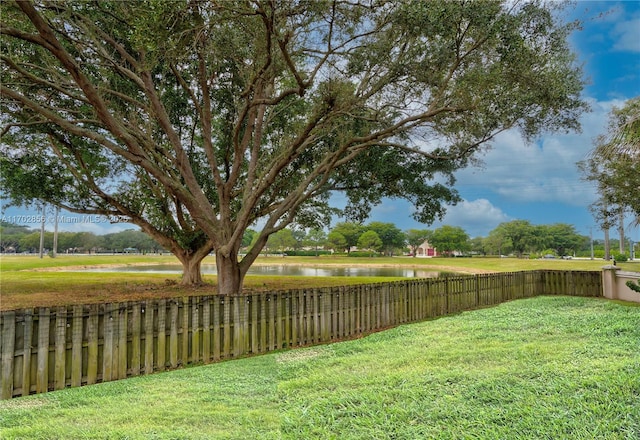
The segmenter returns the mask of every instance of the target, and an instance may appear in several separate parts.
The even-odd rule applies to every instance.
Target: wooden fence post
[[[104,331],[103,354],[103,369],[102,378],[103,382],[110,381],[112,380],[112,371],[113,349],[114,323],[112,304],[108,304],[105,306],[104,321]]]
[[[231,355],[231,311],[231,301],[233,301],[233,297],[226,297],[222,300],[223,316],[222,320],[223,334],[223,345],[222,349],[221,356],[226,358]]]
[[[178,334],[181,341],[180,348],[178,352],[178,365],[187,365],[189,361],[189,354],[190,342],[189,333],[190,325],[189,321],[190,317],[190,301],[188,297],[184,297],[181,299],[182,313],[182,319],[178,319]]]
[[[141,361],[141,303],[132,303],[130,332],[131,334],[131,362],[129,363],[131,367],[131,376],[136,376],[140,375]]]
[[[73,308],[73,312],[71,334],[72,343],[71,356],[71,360],[72,364],[71,369],[71,387],[80,387],[82,382],[83,358],[83,343],[84,307],[81,305],[75,305]]]
[[[221,304],[224,300],[220,296],[216,296],[212,298],[213,302],[213,355],[213,360],[216,361],[220,360],[221,356],[221,345],[220,324],[221,326],[220,317],[220,308]]]
[[[128,303],[122,303],[118,305],[118,340],[117,345],[118,349],[117,354],[117,362],[116,366],[117,370],[117,379],[123,379],[127,377],[128,353]]]
[[[169,333],[169,363],[171,368],[177,367],[178,363],[178,323],[179,309],[177,300],[172,299],[170,303],[170,310]]]
[[[157,342],[157,367],[158,371],[164,371],[166,367],[166,299],[161,299],[158,303],[158,319]]]
[[[202,310],[202,325],[203,329],[202,342],[202,357],[204,363],[209,363],[211,360],[211,303],[209,296],[204,296],[202,303],[203,312]]]
[[[154,310],[155,309],[153,300],[148,300],[142,305],[141,314],[144,315],[144,347],[144,374],[152,374],[154,370]]]
[[[273,306],[275,309],[275,344],[274,349],[277,350],[283,348],[283,292],[279,292],[274,295],[273,300]]]
[[[191,328],[191,344],[187,344],[191,346],[191,357],[185,355],[185,363],[192,362],[194,363],[202,361],[201,346],[201,340],[200,317],[201,307],[198,297],[191,297],[191,324],[182,330],[188,334],[188,329]]]
[[[98,346],[99,332],[99,308],[97,304],[93,304],[89,306],[89,315],[87,319],[87,384],[94,384],[97,382],[99,359],[98,361],[99,350]]]
[[[241,310],[240,310],[243,305],[242,297],[235,297],[233,303],[233,344],[233,353],[234,357],[238,357],[243,353],[242,346],[243,337],[242,333]]]
[[[30,394],[31,386],[32,351],[32,343],[34,323],[33,316],[33,309],[26,309],[24,312],[23,358],[22,385],[22,396],[26,396]]]
[[[1,362],[2,372],[0,376],[2,383],[0,394],[0,399],[10,399],[13,394],[13,388],[14,382],[13,375],[15,340],[15,321],[16,315],[14,311],[11,311],[4,314],[2,321],[2,353]]]
[[[67,312],[66,307],[58,307],[56,312],[55,337],[55,348],[54,371],[54,389],[59,390],[65,388],[66,352],[66,339],[67,317]]]

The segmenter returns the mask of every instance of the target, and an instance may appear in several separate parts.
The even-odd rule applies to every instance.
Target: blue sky
[[[604,130],[609,112],[613,106],[621,106],[626,100],[640,95],[640,1],[578,1],[574,9],[564,12],[568,20],[579,19],[583,24],[582,30],[573,34],[570,41],[582,64],[588,85],[582,93],[593,109],[582,117],[582,133],[543,135],[532,145],[525,144],[517,132],[508,132],[497,137],[491,150],[483,156],[484,165],[479,168],[468,168],[457,173],[457,188],[464,202],[450,208],[443,221],[428,225],[417,223],[411,218],[412,206],[403,200],[386,200],[373,210],[369,221],[391,222],[403,230],[411,228],[434,229],[444,224],[462,227],[471,236],[485,236],[500,223],[518,219],[528,220],[534,224],[568,223],[574,225],[579,233],[587,235],[592,227],[594,237],[602,237],[602,232],[598,230],[588,209],[589,204],[595,200],[596,194],[592,185],[581,181],[575,164],[586,157],[593,144],[593,139]],[[99,234],[118,231],[133,227],[127,224],[111,224],[104,219],[85,216],[79,224],[63,213],[63,221],[59,226],[62,231],[91,231]],[[14,216],[37,215],[35,211],[12,207],[3,212],[5,219],[12,220]],[[631,239],[640,242],[640,227],[627,231]],[[18,222],[37,229],[40,225],[32,221]],[[46,226],[49,231],[54,228],[50,221]]]
[[[582,65],[588,85],[582,93],[593,109],[582,117],[582,133],[543,135],[532,145],[526,145],[515,132],[506,133],[496,138],[492,149],[483,158],[483,168],[468,168],[457,173],[456,187],[464,201],[454,207],[450,207],[444,220],[429,226],[419,224],[411,219],[412,206],[402,201],[390,200],[374,209],[371,219],[395,223],[402,230],[410,228],[436,228],[444,224],[462,227],[471,236],[485,236],[500,223],[517,219],[528,220],[534,224],[568,223],[574,225],[579,233],[589,235],[591,227],[596,238],[603,235],[594,222],[588,207],[596,198],[593,184],[582,182],[575,164],[584,158],[593,146],[593,139],[604,130],[609,112],[613,106],[622,106],[626,100],[640,95],[640,1],[579,1],[572,10],[566,12],[567,19],[577,19],[583,22],[583,29],[571,35],[570,42]],[[628,231],[633,241],[640,241],[640,230],[636,228]]]

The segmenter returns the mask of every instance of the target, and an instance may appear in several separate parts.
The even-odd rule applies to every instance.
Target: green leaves
[[[592,211],[599,224],[610,225],[615,222],[621,211],[630,211],[635,217],[635,222],[640,224],[640,98],[635,98],[626,102],[622,108],[613,108],[610,114],[607,130],[594,141],[595,147],[590,158],[576,164],[583,175],[584,180],[596,183],[600,199],[592,205]]]

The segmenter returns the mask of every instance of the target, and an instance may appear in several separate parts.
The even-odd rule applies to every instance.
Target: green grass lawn
[[[537,297],[415,324],[402,326],[357,340],[264,355],[0,402],[0,438],[8,439],[368,439],[640,439],[640,307],[593,298]]]

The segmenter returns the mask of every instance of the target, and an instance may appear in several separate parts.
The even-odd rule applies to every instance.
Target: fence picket
[[[220,332],[220,306],[221,302],[219,298],[213,297],[211,303],[212,301],[212,355],[214,361],[219,361],[221,357],[220,354],[221,335]]]
[[[204,363],[209,363],[211,360],[211,320],[210,322],[211,314],[211,302],[209,297],[205,296],[202,301],[202,325],[203,329],[202,336],[202,358]]]
[[[2,373],[0,379],[2,380],[2,384],[0,394],[0,399],[8,399],[12,397],[14,384],[13,375],[15,343],[15,329],[16,311],[11,311],[3,314],[2,325],[2,356],[1,361]]]
[[[298,298],[299,292],[293,291],[289,292],[291,307],[290,315],[291,317],[291,347],[296,347],[300,345],[299,339],[300,337],[299,312],[299,303]]]
[[[279,292],[274,295],[273,302],[273,306],[275,309],[275,349],[281,349],[283,346],[283,296],[282,292]]]
[[[114,320],[112,312],[112,304],[106,304],[105,307],[104,331],[103,354],[102,379],[104,382],[112,380],[112,365],[114,353],[113,347],[114,347],[113,341],[114,331]]]
[[[190,300],[188,297],[183,297],[178,307],[182,306],[182,313],[178,320],[178,336],[180,340],[178,355],[178,365],[186,365],[189,361],[189,354],[190,344],[189,329],[192,328],[189,323],[191,313]]]
[[[131,314],[131,325],[129,326],[131,335],[131,360],[130,364],[131,368],[131,375],[136,376],[140,374],[141,356],[141,303],[136,303],[132,305]]]
[[[98,345],[99,333],[99,322],[100,318],[98,305],[94,304],[89,306],[89,315],[87,319],[87,329],[86,333],[87,341],[87,384],[94,384],[97,382],[99,359],[99,349]]]
[[[31,393],[31,379],[32,357],[32,342],[34,325],[33,320],[33,309],[26,309],[24,316],[23,343],[23,359],[22,384],[22,395],[25,396]],[[6,346],[3,342],[2,347]],[[8,396],[5,398],[9,398],[12,396]],[[4,366],[2,371],[5,371]],[[76,385],[80,387],[80,384]]]
[[[117,379],[122,379],[127,377],[128,351],[128,324],[127,326],[128,314],[127,306],[125,303],[123,306],[118,308],[118,339],[117,362],[115,367],[117,372]]]
[[[250,339],[251,343],[250,350],[253,355],[259,352],[258,327],[258,300],[257,295],[253,294],[246,299],[249,301],[250,313]]]
[[[189,327],[191,331],[190,345],[191,349],[190,355],[185,356],[185,362],[198,362],[203,360],[201,352],[201,339],[200,316],[200,312],[201,312],[197,297],[191,297],[191,324],[184,329],[188,333]]]
[[[71,351],[71,387],[80,387],[82,382],[83,348],[83,326],[84,322],[83,313],[83,306],[79,305],[73,306],[73,311],[71,333],[72,344]]]
[[[166,367],[166,299],[161,299],[158,304],[157,314],[158,318],[157,331],[157,371],[164,371]]]
[[[284,348],[290,348],[292,345],[292,340],[291,333],[292,329],[291,308],[291,292],[289,291],[283,294],[284,308],[284,337]]]
[[[241,344],[242,336],[241,313],[240,309],[242,305],[242,299],[237,297],[233,299],[233,340],[232,344],[233,348],[233,354],[235,358],[242,354],[242,348]]]
[[[174,368],[178,366],[178,316],[179,312],[178,301],[172,300],[170,304],[169,339],[169,363],[171,368]]]
[[[226,358],[230,357],[231,351],[231,301],[233,300],[231,297],[226,300],[222,300],[222,305],[223,315],[222,319],[223,343],[222,348],[221,357]]]
[[[54,369],[54,389],[59,390],[65,388],[65,372],[66,366],[65,362],[66,346],[66,333],[67,321],[66,313],[67,315],[66,307],[58,307],[56,311],[55,330],[55,346]]]
[[[144,354],[144,374],[151,374],[154,369],[154,312],[155,308],[153,302],[150,300],[146,300],[143,304],[141,312],[144,316]]]

